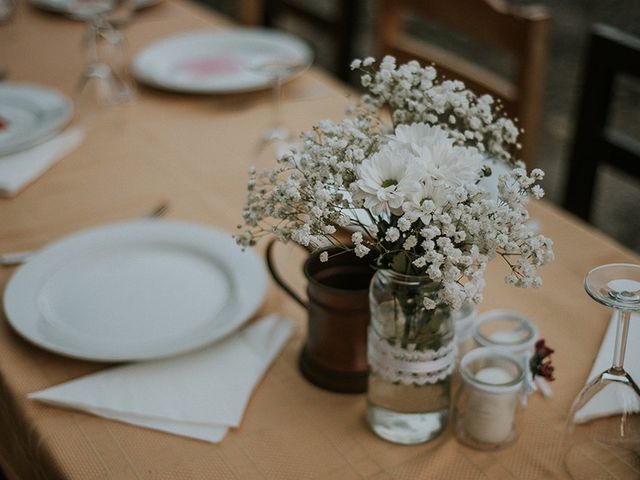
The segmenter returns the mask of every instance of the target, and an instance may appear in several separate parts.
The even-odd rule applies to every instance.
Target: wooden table
[[[289,479],[544,478],[562,478],[559,442],[566,411],[590,370],[610,314],[588,298],[582,289],[583,274],[596,265],[612,262],[639,262],[638,257],[603,235],[543,201],[531,207],[544,232],[554,239],[557,261],[544,270],[545,286],[533,292],[509,288],[501,282],[506,270],[496,261],[488,271],[486,300],[480,311],[499,307],[517,309],[537,320],[542,334],[556,350],[557,381],[553,385],[555,396],[550,401],[534,395],[524,415],[518,444],[498,453],[481,453],[460,446],[449,432],[432,445],[403,447],[384,442],[369,432],[364,421],[365,399],[363,395],[341,395],[319,390],[302,379],[295,362],[305,333],[305,313],[272,285],[260,313],[279,311],[296,320],[296,333],[255,391],[240,428],[231,432],[221,444],[213,445],[37,404],[26,399],[27,393],[101,369],[105,365],[71,360],[40,350],[16,336],[0,313],[0,463],[9,478],[130,479],[156,478],[177,479]],[[0,201],[0,252],[34,248],[81,228],[138,216],[162,199],[170,200],[172,218],[209,224],[232,231],[240,219],[249,164],[272,165],[274,152],[258,148],[258,140],[270,121],[269,92],[215,97],[179,95],[142,88],[137,104],[126,110],[102,115],[93,122],[82,145],[14,199]],[[21,5],[9,42],[0,42],[0,62],[8,61],[10,80],[42,83],[70,94],[81,69],[80,41],[83,25]],[[340,119],[348,100],[348,91],[317,70],[312,70],[286,87],[284,111],[289,127],[304,130],[322,118]],[[176,32],[212,26],[224,26],[226,22],[199,7],[180,2],[167,1],[140,14],[128,33],[133,52],[153,40]],[[296,275],[303,254],[281,254],[287,269]],[[4,287],[13,270],[0,270],[0,288]]]

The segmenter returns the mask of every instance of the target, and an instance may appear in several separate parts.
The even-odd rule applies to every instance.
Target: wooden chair
[[[245,25],[254,26],[261,25],[264,17],[263,6],[263,0],[241,0],[237,2],[237,14],[240,21]]]
[[[545,71],[547,60],[547,40],[550,24],[550,16],[543,6],[511,6],[502,0],[379,0],[379,9],[377,13],[377,29],[378,55],[392,54],[402,63],[414,59],[427,63],[435,63],[440,73],[450,78],[458,78],[478,93],[488,93],[501,99],[507,112],[519,120],[519,126],[525,130],[521,138],[522,148],[520,157],[531,167],[533,161],[536,131],[539,123]],[[408,13],[466,35],[483,44],[510,54],[516,67],[516,81],[510,81],[483,67],[454,53],[410,35],[406,31],[405,18]]]
[[[335,74],[344,81],[348,81],[350,70],[350,63],[354,57],[353,44],[356,19],[359,4],[359,0],[336,0],[336,8],[334,14],[330,17],[306,8],[303,4],[288,0],[240,0],[238,4],[240,18],[243,23],[249,25],[263,25],[269,27],[273,27],[277,25],[280,18],[284,15],[289,15],[301,21],[307,26],[324,35],[329,35],[334,48],[332,54],[332,69]]]
[[[640,39],[605,25],[595,25],[591,30],[582,82],[582,89],[578,108],[576,126],[570,158],[563,206],[578,216],[589,221],[598,167],[602,164],[607,164],[627,174],[640,178],[640,141],[607,126],[611,106],[614,95],[615,78],[623,73],[640,79]]]

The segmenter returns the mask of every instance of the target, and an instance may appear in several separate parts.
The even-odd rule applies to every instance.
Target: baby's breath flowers
[[[477,303],[482,300],[486,264],[496,256],[502,256],[508,266],[507,283],[522,287],[538,287],[541,283],[538,269],[553,259],[552,241],[528,228],[527,197],[540,198],[544,192],[537,182],[543,178],[543,171],[536,169],[529,174],[515,158],[518,130],[512,121],[502,115],[491,97],[478,97],[459,81],[439,80],[434,67],[420,67],[416,61],[396,67],[393,57],[385,57],[375,71],[373,59],[355,60],[352,67],[363,69],[362,84],[369,90],[341,123],[324,121],[302,136],[302,144],[279,159],[277,168],[259,174],[251,169],[242,233],[235,238],[241,246],[253,245],[260,236],[272,234],[284,241],[290,240],[312,249],[331,243],[354,251],[360,257],[372,255],[372,264],[408,275],[425,275],[439,284],[438,301],[424,306],[431,309],[441,302],[458,309],[466,299]],[[491,166],[496,159],[510,162],[513,168],[490,183]],[[336,234],[339,228],[355,229],[349,245],[344,245]],[[379,112],[383,107],[390,110],[393,125],[385,125]]]

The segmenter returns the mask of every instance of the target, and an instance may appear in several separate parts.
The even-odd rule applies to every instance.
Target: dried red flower
[[[551,348],[546,345],[544,339],[541,339],[536,342],[535,346],[535,350],[536,354],[537,355],[542,359],[543,359],[549,356],[554,353],[554,349]]]
[[[554,369],[550,357],[547,361],[543,361],[554,353],[554,349],[547,346],[544,339],[541,339],[535,343],[535,352],[530,361],[530,366],[533,376],[540,376],[545,378],[550,381],[556,380],[553,375]]]
[[[554,369],[555,368],[551,365],[551,361],[540,364],[537,370],[537,375],[541,376],[545,378],[550,381],[556,380],[555,379],[553,375]]]

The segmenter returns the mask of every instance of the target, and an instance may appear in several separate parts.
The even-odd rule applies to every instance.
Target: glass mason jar
[[[378,270],[372,280],[369,297],[371,313],[368,342],[369,377],[367,419],[373,431],[381,437],[394,443],[415,444],[431,440],[446,428],[449,410],[451,390],[451,375],[455,367],[456,346],[454,336],[454,326],[450,309],[442,304],[431,310],[425,308],[425,299],[435,301],[440,285],[423,276],[403,275],[390,270]]]
[[[460,374],[462,381],[460,387],[456,393],[453,421],[456,438],[466,445],[479,450],[496,450],[511,444],[517,440],[517,421],[523,396],[524,372],[519,356],[501,349],[486,347],[480,347],[466,354],[460,362]]]

